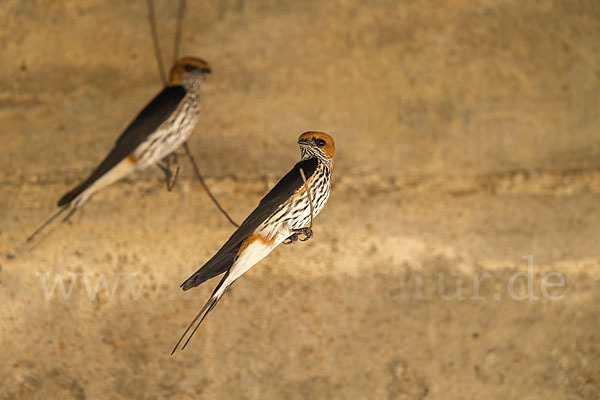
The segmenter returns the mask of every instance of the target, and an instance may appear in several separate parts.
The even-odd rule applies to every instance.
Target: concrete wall
[[[4,1],[0,8],[0,307],[1,398],[131,398],[366,399],[595,398],[600,392],[598,330],[600,259],[600,4],[596,1],[266,1],[188,1],[181,53],[208,59],[214,71],[204,89],[203,111],[190,145],[217,196],[238,221],[244,219],[265,192],[298,159],[297,136],[307,129],[325,130],[334,136],[338,150],[334,191],[330,203],[316,222],[313,241],[279,249],[240,280],[211,314],[186,351],[169,358],[171,347],[212,290],[212,282],[184,295],[177,286],[220,247],[233,230],[208,201],[186,163],[176,189],[168,194],[157,170],[139,174],[100,193],[68,224],[60,227],[33,249],[23,246],[24,238],[54,210],[54,202],[98,163],[133,116],[160,88],[143,1]],[[515,273],[527,270],[525,256],[534,255],[534,300],[516,300],[506,288]],[[176,11],[175,2],[157,1],[156,10],[165,58],[170,61]],[[42,284],[59,276],[74,284],[69,301],[56,292],[46,301]],[[567,279],[548,293],[565,297],[554,302],[540,290],[542,279],[553,271]],[[92,288],[104,278],[115,291],[88,297],[86,283]],[[473,282],[486,275],[479,292],[484,299],[475,300]],[[516,283],[516,295],[527,291],[524,277]],[[463,298],[447,298],[461,286]],[[151,288],[131,292],[145,281]]]

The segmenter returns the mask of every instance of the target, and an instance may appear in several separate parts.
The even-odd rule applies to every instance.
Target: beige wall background
[[[94,168],[137,112],[160,90],[144,1],[4,1],[0,9],[0,353],[0,398],[12,398],[439,399],[595,399],[600,392],[599,299],[600,267],[600,4],[596,1],[279,1],[187,1],[181,53],[208,59],[214,70],[204,88],[203,112],[190,144],[215,194],[238,221],[245,217],[269,188],[298,160],[297,135],[306,130],[323,130],[334,136],[338,150],[334,191],[328,206],[316,221],[314,240],[276,250],[235,285],[206,321],[187,350],[170,358],[170,349],[212,290],[212,282],[184,295],[177,286],[220,247],[233,230],[208,201],[186,163],[175,190],[167,194],[158,169],[139,174],[100,193],[68,224],[60,227],[33,249],[22,246],[27,235],[53,211],[56,200]],[[158,26],[166,59],[170,61],[177,3],[156,0]],[[526,278],[517,278],[512,298],[507,286],[516,272],[525,272],[531,254],[534,300],[515,300],[527,291]],[[543,278],[553,271],[566,278],[564,286],[549,289],[550,295],[565,297],[554,302],[540,290]],[[48,300],[42,287],[58,279],[73,290],[65,300],[58,287]],[[484,275],[478,300],[472,285]]]

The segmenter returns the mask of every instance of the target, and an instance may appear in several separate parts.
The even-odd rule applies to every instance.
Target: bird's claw
[[[296,243],[298,241],[299,237],[297,233],[294,233],[285,240],[284,239],[283,244],[287,245],[291,245]]]
[[[298,236],[299,241],[306,241],[312,238],[313,236],[313,232],[311,228],[309,227],[303,227],[305,228],[300,228],[293,231],[297,235],[303,235],[304,237],[302,238]]]
[[[173,177],[167,177],[167,190],[170,192],[174,186],[178,176],[180,169],[180,168],[181,167],[177,166]]]
[[[176,165],[178,164],[180,154],[179,154],[175,151],[173,151],[164,158],[163,158],[162,162],[164,163]]]
[[[174,152],[164,158],[158,165],[161,170],[165,173],[167,190],[170,192],[174,186],[178,176],[180,169],[179,165],[177,165],[178,155]],[[175,173],[172,172],[171,167],[172,163],[176,166]]]
[[[308,240],[312,238],[313,236],[312,228],[306,227],[305,228],[293,229],[293,234],[283,241],[283,244],[288,245],[294,244],[298,241],[302,241],[303,242]],[[301,238],[300,235],[304,235]]]

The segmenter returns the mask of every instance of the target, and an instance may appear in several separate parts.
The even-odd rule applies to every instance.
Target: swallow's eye
[[[326,141],[322,139],[316,139],[316,144],[320,147],[322,147],[326,145]]]
[[[187,72],[191,72],[197,69],[197,67],[189,64],[185,64],[184,66],[184,70]]]

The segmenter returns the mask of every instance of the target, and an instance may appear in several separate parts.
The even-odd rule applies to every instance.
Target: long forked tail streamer
[[[158,36],[153,0],[147,0],[148,13],[148,17],[156,60],[162,82],[166,84],[166,75],[162,58],[162,54]],[[193,167],[195,174],[201,185],[217,208],[236,229],[239,225],[231,218],[211,192],[200,173],[199,169],[186,141],[184,147],[189,160]],[[177,16],[177,21],[173,53],[173,62],[177,61],[179,50],[183,27],[183,21],[186,5],[186,0],[180,0]],[[174,181],[171,183],[174,185]]]
[[[66,210],[69,206],[67,205],[61,208],[34,231],[26,240],[27,243],[32,243],[36,236],[47,226]]]
[[[219,283],[214,290],[212,294],[200,311],[188,326],[172,350],[171,355],[173,355],[185,337],[197,320],[201,317],[200,321],[197,324],[185,342],[181,349],[183,351],[187,346],[189,342],[197,330],[208,314],[215,306],[221,298],[226,291],[227,291],[228,287],[221,293],[217,297],[217,293],[229,275],[229,271],[225,273],[225,274]]]
[[[211,296],[202,308],[200,312],[196,316],[188,326],[172,350],[171,355],[173,355],[189,331],[199,318],[202,316],[198,324],[188,338],[185,343],[181,350],[183,350],[187,345],[189,341],[197,329],[200,324],[201,324],[208,313],[213,308],[216,303],[216,299]]]
[[[34,242],[34,240],[44,229],[46,227],[51,223],[59,216],[69,208],[69,204],[67,204],[62,207],[54,214],[49,218],[40,226],[26,239],[26,243],[30,244]],[[61,223],[67,222],[70,218],[78,209],[77,207],[73,207],[68,213],[62,220]]]

